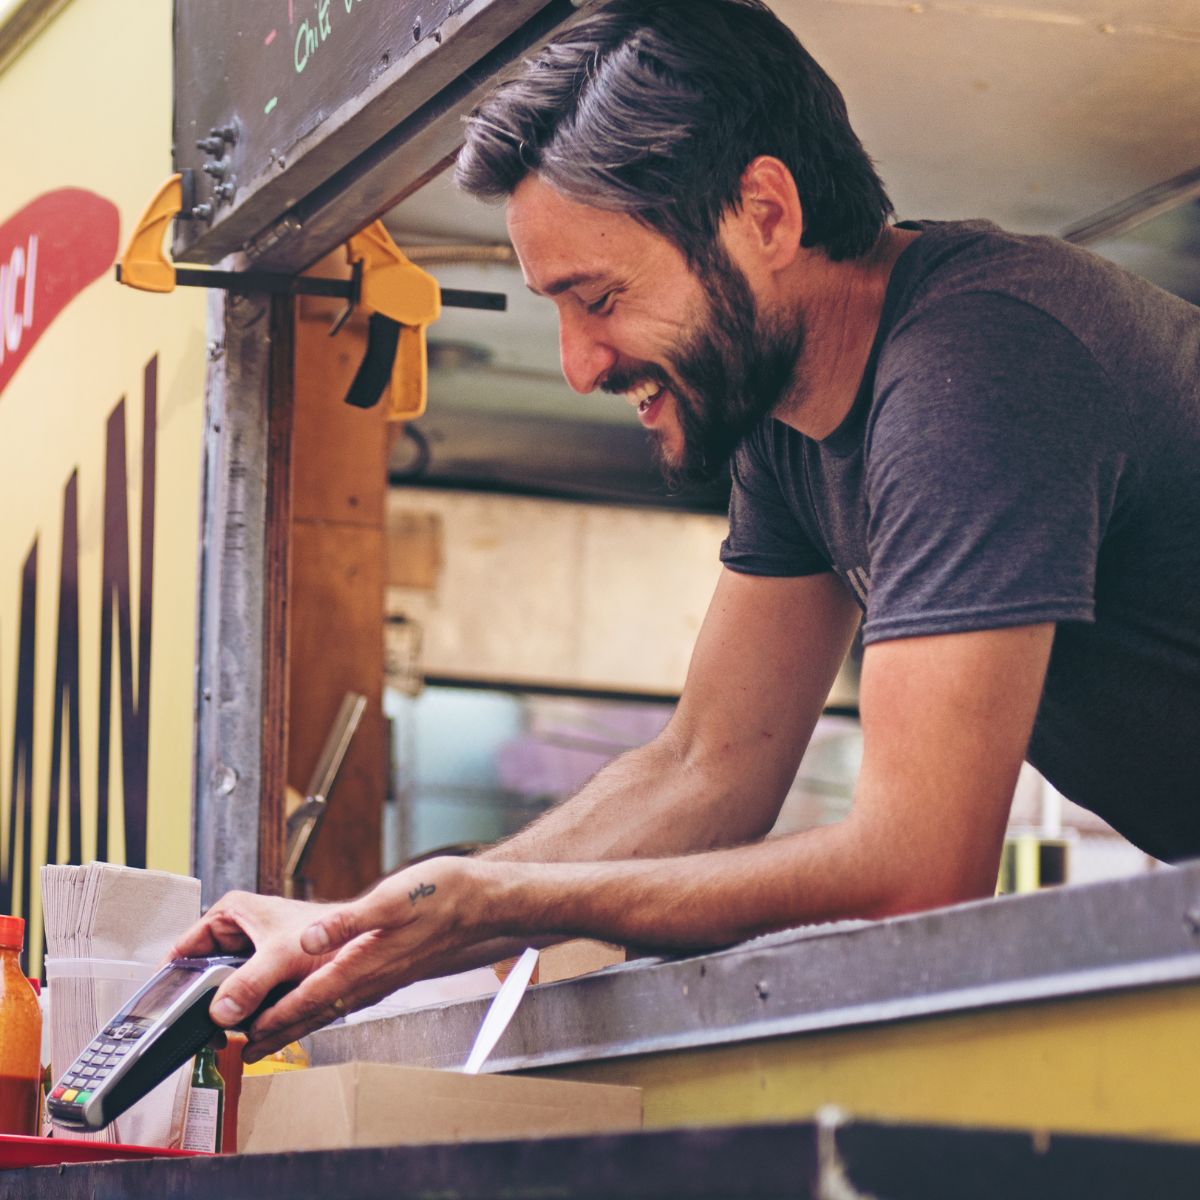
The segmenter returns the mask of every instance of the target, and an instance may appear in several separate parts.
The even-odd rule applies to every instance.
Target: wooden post
[[[366,411],[348,407],[343,399],[365,351],[365,320],[353,320],[332,340],[327,335],[330,305],[305,301],[296,325],[296,401],[292,463],[292,504],[288,782],[297,790],[305,789],[344,694],[350,690],[367,696],[367,707],[339,775],[304,871],[317,899],[352,897],[380,877],[383,802],[387,779],[386,731],[382,712],[386,465],[386,428],[380,407]]]

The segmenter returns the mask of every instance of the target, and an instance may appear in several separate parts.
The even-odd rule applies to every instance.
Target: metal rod
[[[1125,199],[1063,230],[1061,235],[1064,240],[1084,246],[1116,238],[1149,221],[1195,199],[1200,198],[1200,166]]]
[[[308,786],[308,795],[328,799],[341,766],[367,705],[367,696],[356,692],[346,692],[329,732]]]
[[[175,273],[176,286],[217,289],[236,294],[262,293],[290,296],[302,295],[340,298],[357,302],[357,286],[354,280],[251,271],[239,272],[177,267]],[[443,307],[498,311],[507,311],[507,298],[506,294],[474,290],[443,288],[440,293]],[[116,268],[116,279],[121,282],[122,274],[119,263]]]
[[[507,298],[506,294],[471,290],[443,288],[441,292],[441,302],[444,307],[465,308],[493,311],[507,311]]]
[[[257,292],[292,296],[307,295],[354,299],[354,281],[346,280],[261,272],[231,272],[216,270],[185,268],[176,268],[176,286],[216,288],[235,293]]]

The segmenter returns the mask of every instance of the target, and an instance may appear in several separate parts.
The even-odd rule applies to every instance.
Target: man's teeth
[[[638,408],[639,412],[645,412],[660,393],[662,389],[659,384],[652,382],[645,382],[626,393],[627,399]]]

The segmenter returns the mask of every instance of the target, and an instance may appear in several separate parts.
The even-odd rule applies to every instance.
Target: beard
[[[625,392],[638,382],[650,380],[673,391],[683,442],[680,452],[672,454],[661,431],[649,431],[656,460],[670,488],[710,482],[724,470],[741,440],[782,402],[795,384],[805,339],[805,325],[798,312],[787,325],[775,315],[761,315],[746,277],[721,246],[716,246],[712,258],[695,272],[707,297],[704,314],[697,325],[686,332],[678,348],[666,356],[670,372],[652,363],[624,366],[610,373],[603,390]]]

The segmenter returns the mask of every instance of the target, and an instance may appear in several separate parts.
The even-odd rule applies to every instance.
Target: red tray
[[[71,1163],[140,1159],[158,1157],[201,1157],[208,1156],[199,1152],[165,1148],[94,1142],[66,1137],[55,1136],[51,1138],[6,1134],[0,1134],[0,1170]]]

